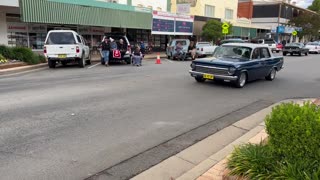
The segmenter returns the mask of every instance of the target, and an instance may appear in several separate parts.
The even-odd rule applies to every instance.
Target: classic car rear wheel
[[[245,85],[247,81],[247,74],[244,72],[242,72],[239,77],[237,81],[235,82],[235,86],[239,88],[243,88]]]
[[[195,77],[195,80],[198,82],[205,82],[205,79],[201,77]]]
[[[268,76],[265,77],[265,79],[270,81],[274,80],[276,76],[276,72],[277,72],[275,68],[273,68]]]

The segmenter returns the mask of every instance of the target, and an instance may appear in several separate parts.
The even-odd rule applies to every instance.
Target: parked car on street
[[[86,64],[91,64],[90,50],[86,43],[85,39],[80,35],[74,31],[70,30],[53,30],[48,32],[45,42],[44,49],[44,55],[47,59],[49,68],[55,68],[57,63],[61,63],[62,65],[66,65],[73,62],[78,63],[81,68],[85,67]]]
[[[172,39],[174,40],[170,41],[167,47],[166,52],[167,58],[170,59],[175,60],[173,59],[181,58],[177,51],[177,48],[176,48],[178,44],[182,44],[181,45],[183,49],[182,48],[182,53],[186,54],[182,57],[187,58],[186,56],[188,51],[188,47],[190,44],[190,40],[188,39]]]
[[[220,43],[220,45],[222,45],[228,43],[245,43],[245,41],[241,39],[224,39],[226,40],[222,40]]]
[[[124,62],[128,64],[131,64],[131,60],[132,48],[133,48],[131,44],[129,39],[125,33],[117,32],[114,32],[110,33],[105,33],[105,35],[102,41],[103,42],[105,37],[109,39],[110,37],[115,40],[116,43],[119,43],[119,40],[122,39],[126,45],[127,46],[127,50],[123,56],[120,57],[122,58],[115,58],[113,57],[113,53],[110,52],[109,58],[109,62]],[[101,64],[105,64],[103,57],[101,57]]]
[[[213,53],[215,49],[218,46],[214,46],[209,42],[199,42],[196,44],[197,52],[197,56],[200,57],[204,57],[209,55],[213,55]]]
[[[264,44],[268,46],[271,50],[273,52],[277,52],[278,54],[281,50],[282,52],[283,46],[281,43],[277,43],[274,39],[259,39],[258,42],[260,44]]]
[[[197,82],[203,82],[209,80],[232,82],[235,86],[240,88],[244,87],[247,82],[261,78],[272,81],[276,77],[276,73],[282,69],[284,61],[282,56],[274,56],[269,48],[259,44],[245,43],[229,43],[216,48],[213,57],[209,58],[202,59],[198,59],[192,62],[191,67],[190,73],[192,77],[194,77]]]
[[[292,57],[294,54],[298,54],[300,56],[303,54],[307,56],[309,52],[309,49],[305,47],[306,46],[302,43],[288,43],[290,44],[286,44],[283,50],[283,56],[287,56],[285,55],[290,54]]]
[[[306,48],[309,49],[309,53],[314,53],[319,54],[320,52],[320,43],[318,42],[310,42],[306,44]]]

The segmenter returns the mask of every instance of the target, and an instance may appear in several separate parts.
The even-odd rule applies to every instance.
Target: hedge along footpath
[[[320,108],[314,104],[306,103],[301,106],[297,104],[289,103],[287,104],[282,104],[274,108],[271,114],[267,116],[265,120],[266,126],[266,130],[269,136],[267,143],[258,145],[248,144],[237,147],[228,159],[227,166],[230,171],[230,175],[233,175],[245,177],[249,179],[281,179],[300,180],[304,179],[309,180],[316,180],[320,179]]]
[[[2,61],[3,63],[10,62],[10,60],[18,60],[26,63],[30,65],[42,63],[45,63],[46,61],[45,57],[41,55],[35,54],[31,49],[23,47],[9,47],[2,45],[0,45],[0,59],[2,56],[3,61]]]

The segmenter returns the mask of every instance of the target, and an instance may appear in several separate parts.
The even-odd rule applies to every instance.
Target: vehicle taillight
[[[76,53],[80,53],[80,51],[79,46],[76,46]]]
[[[47,52],[47,50],[45,46],[44,47],[44,54],[48,53]]]

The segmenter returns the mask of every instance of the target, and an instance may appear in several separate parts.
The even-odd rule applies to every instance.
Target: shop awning
[[[60,24],[95,26],[113,27],[124,28],[147,29],[151,29],[152,16],[152,12],[148,9],[112,3],[110,3],[88,0],[75,0],[71,1],[63,0],[20,0],[20,9],[22,17],[22,22],[37,23]]]

